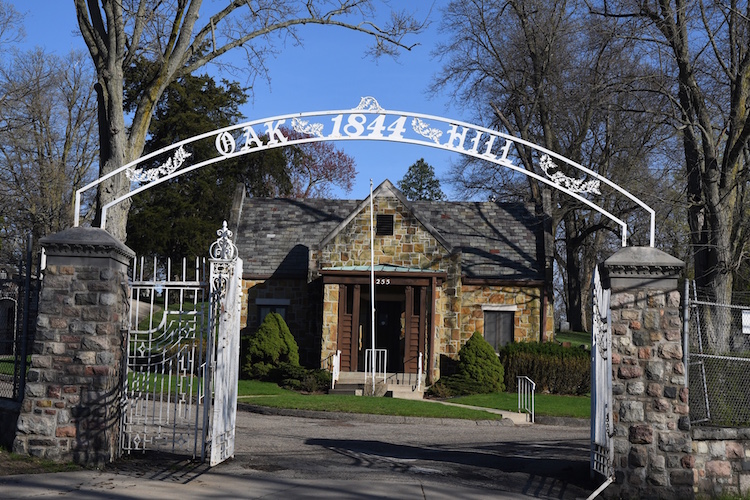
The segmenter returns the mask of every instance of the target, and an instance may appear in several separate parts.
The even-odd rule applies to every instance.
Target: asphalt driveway
[[[588,480],[589,427],[537,425],[529,426],[500,425],[496,423],[336,414],[328,415],[301,413],[286,415],[252,412],[238,411],[235,458],[213,468],[163,453],[150,453],[127,456],[106,470],[0,478],[0,490],[5,498],[23,498],[53,496],[67,498],[270,498],[300,499],[337,498],[418,498],[422,499],[485,498],[585,498],[598,486]]]

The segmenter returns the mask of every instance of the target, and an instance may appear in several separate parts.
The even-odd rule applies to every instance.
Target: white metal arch
[[[227,159],[259,151],[292,145],[324,141],[368,140],[397,142],[425,146],[468,155],[520,172],[565,193],[607,217],[621,227],[622,246],[627,246],[627,223],[583,195],[593,198],[600,194],[601,185],[605,185],[639,205],[650,216],[650,246],[654,246],[655,212],[641,200],[608,179],[573,161],[533,143],[477,125],[432,115],[383,109],[373,97],[363,97],[357,107],[349,110],[331,110],[280,115],[246,122],[205,133],[176,143],[135,160],[83,187],[76,192],[74,225],[79,226],[82,194],[115,175],[126,174],[131,182],[131,190],[102,207],[101,227],[105,229],[107,209],[136,194],[184,173]],[[217,155],[192,165],[187,162],[190,155],[183,146],[213,139]],[[534,151],[544,176],[527,170],[517,162],[514,144],[524,145]],[[584,179],[575,179],[567,176],[557,168],[555,160],[582,172]],[[279,127],[288,123],[296,131],[307,135],[301,139],[287,138]],[[159,166],[145,170],[138,166],[147,161],[158,161],[166,157]]]

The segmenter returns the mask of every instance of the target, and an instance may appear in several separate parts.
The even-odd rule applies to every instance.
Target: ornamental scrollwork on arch
[[[557,166],[552,160],[549,155],[546,154],[541,157],[540,163],[540,167],[548,178],[555,184],[575,193],[586,193],[600,195],[600,180],[592,180],[586,181],[569,177],[559,170],[552,172]]]
[[[181,145],[175,152],[172,157],[168,158],[166,162],[158,167],[146,170],[142,169],[126,169],[126,177],[132,182],[147,183],[154,181],[160,178],[168,176],[177,170],[182,166],[186,159],[190,157],[191,153],[187,152]]]

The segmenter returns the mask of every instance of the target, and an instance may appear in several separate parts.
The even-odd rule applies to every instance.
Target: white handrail
[[[417,388],[417,392],[421,391],[422,380],[423,366],[423,353],[419,351],[418,362],[418,373]]]
[[[382,373],[383,384],[386,382],[387,375],[386,371],[387,363],[387,349],[374,349],[374,354],[372,349],[367,349],[365,355],[366,368],[365,371],[368,376],[373,376],[373,384],[376,377],[378,379]],[[375,361],[375,367],[371,366],[373,358]]]
[[[535,398],[535,384],[528,376],[517,376],[518,396],[518,412],[520,413],[524,411],[530,414],[530,422],[534,424]]]
[[[341,352],[339,349],[332,357],[332,376],[331,389],[335,389],[335,383],[339,380],[340,374],[340,362]]]

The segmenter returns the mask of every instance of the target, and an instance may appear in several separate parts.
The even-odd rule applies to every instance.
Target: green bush
[[[480,333],[475,332],[459,352],[458,373],[439,379],[428,391],[428,395],[435,397],[449,397],[463,395],[499,392],[504,390],[504,369],[492,346],[486,342]]]
[[[536,391],[554,394],[582,395],[590,392],[590,378],[591,368],[590,351],[580,348],[567,348],[553,342],[541,343],[510,343],[500,351],[500,360],[505,368],[506,382],[509,392],[516,392],[517,376],[527,376],[536,383]]]
[[[297,344],[283,318],[277,313],[269,313],[265,318],[258,331],[241,339],[241,377],[246,378],[252,378],[266,380],[273,378],[272,372],[283,364],[299,367],[299,353]]]

